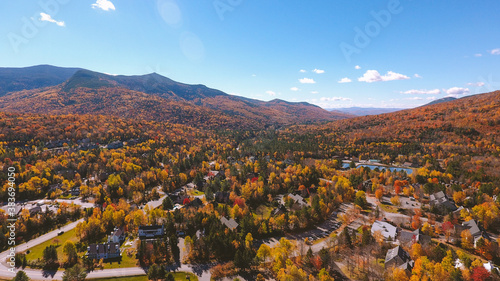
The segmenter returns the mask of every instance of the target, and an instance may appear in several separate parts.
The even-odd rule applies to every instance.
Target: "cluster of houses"
[[[442,190],[438,192],[431,195],[430,196],[429,205],[430,203],[431,208],[435,208],[439,213],[444,214],[457,211],[458,209],[453,200],[448,197]]]
[[[391,249],[386,253],[385,264],[386,267],[398,267],[410,271],[414,265],[408,253],[402,247],[409,248],[415,243],[418,243],[422,245],[428,245],[431,241],[431,237],[426,234],[420,229],[413,231],[404,230],[393,225],[385,221],[376,221],[372,224],[371,231],[373,236],[381,235],[385,241],[393,242],[397,246]],[[487,233],[477,224],[475,220],[470,220],[458,225],[454,226],[454,232],[452,235],[455,239],[459,239],[461,232],[468,229],[474,238],[474,247],[479,239],[489,239]]]
[[[101,260],[99,259],[107,260],[119,258],[121,256],[120,245],[124,242],[126,238],[126,234],[122,228],[115,228],[108,237],[107,242],[103,243],[95,243],[88,246],[86,255],[88,259],[97,260]],[[138,235],[141,240],[151,240],[155,239],[160,238],[164,235],[164,225],[146,225],[144,226],[139,226]]]
[[[19,216],[24,209],[29,211],[31,217],[32,217],[38,214],[50,212],[56,213],[59,208],[56,204],[52,204],[52,203],[45,200],[35,201],[21,203],[14,206],[15,207],[5,205],[0,208],[8,214],[14,216]]]
[[[90,244],[87,249],[87,253],[86,254],[87,258],[94,260],[98,260],[102,259],[105,260],[119,258],[121,255],[120,249],[120,245],[125,241],[126,236],[123,228],[115,228],[108,237],[108,241],[105,243],[98,243]]]

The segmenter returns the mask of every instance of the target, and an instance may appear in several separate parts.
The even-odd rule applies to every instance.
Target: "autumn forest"
[[[52,246],[17,252],[18,269],[67,270],[79,266],[89,272],[120,267],[141,267],[150,280],[169,280],[169,268],[176,264],[210,265],[209,271],[214,281],[233,276],[253,280],[499,280],[500,250],[500,91],[493,92],[386,114],[357,117],[339,112],[330,112],[306,103],[290,103],[278,100],[264,102],[232,96],[203,86],[181,84],[164,77],[151,76],[128,78],[74,69],[63,80],[39,85],[26,85],[0,96],[0,196],[3,206],[0,212],[0,249],[8,249],[9,188],[8,171],[14,166],[16,173],[16,245],[22,244],[80,219],[74,229]],[[124,240],[119,243],[119,257],[92,257],[91,248],[108,242],[118,230],[124,233]],[[160,226],[163,231],[152,239],[143,239],[143,230],[153,226]]]

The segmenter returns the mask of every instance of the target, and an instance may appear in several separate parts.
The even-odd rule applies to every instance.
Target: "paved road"
[[[144,275],[147,273],[143,268],[137,267],[133,267],[129,268],[123,268],[99,270],[92,271],[88,274],[88,278],[103,278],[129,276]],[[58,232],[62,230],[62,231],[66,232],[76,227],[79,222],[83,221],[83,218],[77,221],[60,228],[20,245],[16,248],[17,252],[21,252],[58,236]],[[177,271],[190,272],[197,275],[200,281],[210,281],[211,276],[210,269],[213,265],[194,265],[182,264],[168,268],[172,271]],[[26,268],[24,270],[32,280],[62,280],[63,270],[49,272],[40,270]],[[16,274],[8,271],[9,267],[5,262],[9,251],[0,252],[0,277],[11,279]],[[179,243],[183,243],[182,239]]]
[[[58,201],[56,202],[62,203],[64,202],[69,204],[73,203],[82,207],[80,208],[91,208],[95,207],[94,203],[88,202],[83,202],[80,197],[75,199],[58,199],[52,200],[53,202]]]
[[[66,232],[76,227],[78,223],[83,221],[83,219],[74,222],[53,231],[47,233],[37,238],[31,240],[27,242],[16,247],[16,252],[22,252],[37,245],[49,240],[58,236],[58,232],[62,230],[62,231]],[[6,263],[6,259],[8,254],[9,254],[9,250],[0,253],[0,277],[8,278],[12,278],[15,274],[8,271],[9,267]],[[43,279],[42,272],[38,270],[27,270],[25,271],[32,271],[33,277],[30,273],[29,276],[33,279],[41,280]],[[38,273],[42,278],[38,278]]]

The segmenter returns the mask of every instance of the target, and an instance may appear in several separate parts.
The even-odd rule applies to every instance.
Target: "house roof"
[[[390,249],[387,252],[385,262],[386,263],[398,257],[405,263],[411,260],[411,259],[409,255],[402,247],[398,246],[397,247]]]
[[[122,235],[123,235],[124,232],[122,228],[115,228],[115,231],[113,232],[113,236],[117,236],[118,237]]]
[[[147,231],[150,230],[158,230],[163,229],[163,225],[145,225],[143,226],[139,226],[139,230]]]
[[[88,250],[88,254],[94,254],[94,255],[98,254],[102,254],[106,253],[110,254],[114,254],[119,252],[119,244],[117,243],[113,243],[112,241],[112,243],[92,244],[90,244]]]
[[[454,202],[450,200],[446,194],[442,191],[440,191],[431,195],[430,196],[430,204],[433,205],[438,205],[443,206],[452,210],[453,211],[455,211],[457,208]]]
[[[396,236],[397,232],[397,228],[394,226],[386,222],[379,221],[375,221],[372,226],[371,228],[371,232],[372,234],[376,232],[376,231],[380,231],[383,236],[384,236],[387,240],[390,236],[393,240]]]
[[[236,229],[239,225],[235,220],[231,218],[231,219],[228,220],[227,218],[223,217],[220,219],[221,223],[223,223],[227,227],[232,230]]]
[[[481,236],[482,234],[482,232],[477,224],[474,219],[471,219],[471,220],[464,222],[463,222],[462,226],[466,228],[470,231],[471,235],[475,237],[473,238],[477,238]]]
[[[399,268],[403,269],[404,270],[411,271],[413,267],[414,263],[411,259],[410,261],[408,261],[399,266]]]
[[[399,235],[399,240],[404,243],[408,243],[416,241],[417,237],[417,235],[415,233],[407,231],[401,231]]]
[[[293,194],[290,194],[288,195],[290,199],[292,199],[297,203],[301,205],[307,204],[302,196]]]

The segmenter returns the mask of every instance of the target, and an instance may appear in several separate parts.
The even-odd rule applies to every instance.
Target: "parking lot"
[[[408,209],[418,209],[421,207],[421,203],[417,201],[412,197],[408,197],[400,196],[401,208]]]

